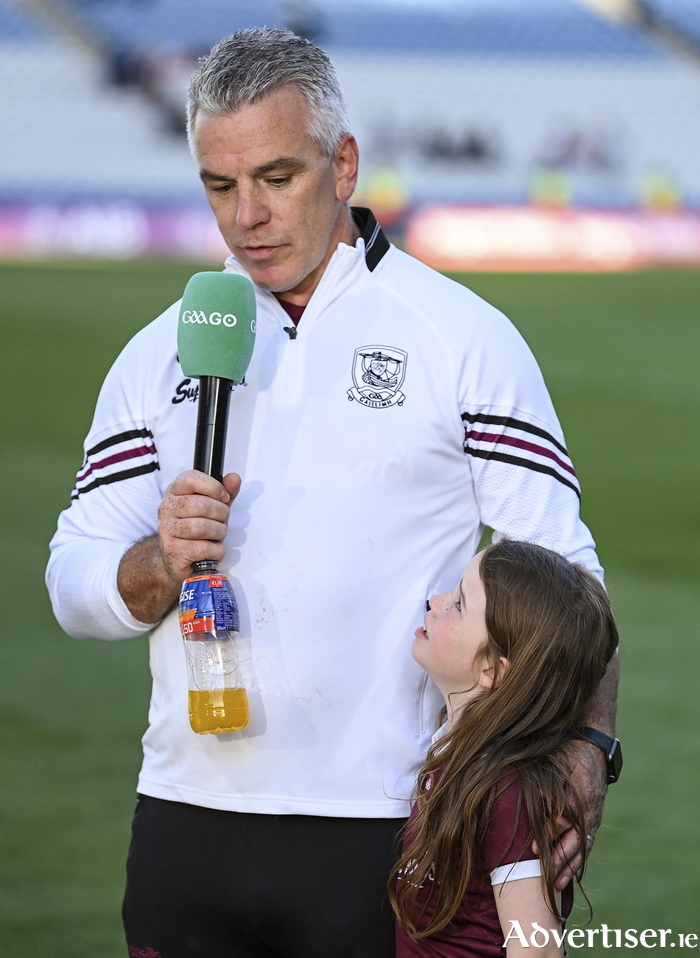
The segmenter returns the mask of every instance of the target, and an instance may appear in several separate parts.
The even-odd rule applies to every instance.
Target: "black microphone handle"
[[[193,468],[221,480],[223,476],[223,463],[225,451],[230,397],[233,384],[231,380],[215,377],[201,377],[199,381],[198,409]]]

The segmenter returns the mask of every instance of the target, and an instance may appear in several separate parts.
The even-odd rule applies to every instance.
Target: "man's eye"
[[[232,188],[230,184],[224,184],[217,186],[210,186],[211,191],[221,194],[229,193]]]
[[[291,178],[292,177],[286,176],[279,177],[274,177],[267,180],[268,184],[274,187],[282,187],[288,184]]]

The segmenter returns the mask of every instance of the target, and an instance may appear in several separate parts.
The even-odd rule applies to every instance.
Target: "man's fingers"
[[[554,846],[561,835],[571,829],[572,825],[565,817],[561,816],[554,821],[547,821],[545,825],[546,831],[549,837],[551,845]],[[532,850],[535,855],[539,855],[537,841],[532,841]]]
[[[582,862],[581,856],[576,856],[570,863],[564,866],[558,874],[554,882],[554,887],[560,891],[564,890],[570,883],[573,879],[576,872],[581,866]]]
[[[173,495],[166,492],[159,511],[161,521],[200,518],[226,523],[229,515],[229,506],[221,501],[202,495]]]
[[[228,504],[232,497],[230,491],[220,482],[207,474],[194,470],[188,470],[177,477],[166,489],[166,495],[171,494],[175,496],[185,496],[196,494],[208,497]],[[228,474],[232,477],[237,474]]]
[[[568,821],[562,818],[551,824],[549,834],[553,841],[552,856],[552,864],[555,875],[555,887],[561,890],[569,884],[577,870],[581,868],[591,848],[602,817],[602,809],[606,786],[605,764],[600,757],[600,749],[583,742],[576,741],[571,743],[571,774],[575,789],[581,799],[587,832],[585,847],[582,847],[578,834]]]
[[[166,489],[158,512],[160,545],[162,560],[167,573],[174,581],[182,581],[189,573],[192,563],[206,559],[221,561],[224,557],[223,541],[227,533],[230,504],[240,490],[241,480],[237,474],[229,472],[222,483],[196,470],[190,470],[179,475]]]
[[[160,532],[162,539],[200,540],[221,541],[225,538],[227,531],[226,521],[222,522],[199,516],[180,519],[173,518],[161,523]]]
[[[570,829],[561,835],[558,841],[552,851],[552,861],[555,871],[573,863],[575,859],[581,859],[581,848],[578,834],[574,829]]]
[[[553,842],[570,829],[572,828],[572,823],[563,816],[561,816],[553,822],[551,821],[547,822],[547,830]]]
[[[583,855],[578,834],[572,827],[562,833],[552,852],[552,866],[556,875],[555,887],[560,890],[566,887],[572,879],[575,873],[583,863]]]
[[[584,857],[580,842],[578,833],[564,817],[561,817],[547,826],[552,842],[552,865],[555,876],[555,887],[560,890],[564,889],[570,882],[576,872],[583,863]],[[533,851],[537,852],[533,842]]]
[[[588,834],[586,838],[585,856],[578,840],[578,835],[574,833],[574,838],[559,842],[554,850],[553,857],[553,866],[556,874],[558,870],[554,884],[558,890],[563,890],[571,881],[578,870],[583,866],[585,858],[590,854],[594,840],[594,835]]]
[[[571,827],[560,836],[552,851],[552,865],[556,876],[555,887],[560,890],[566,887],[583,864],[585,859],[591,851],[595,837],[595,831],[586,835],[585,853],[580,843],[578,833]]]
[[[242,480],[240,475],[236,473],[229,473],[223,477],[222,483],[226,489],[230,496],[230,501],[234,500],[240,491]]]

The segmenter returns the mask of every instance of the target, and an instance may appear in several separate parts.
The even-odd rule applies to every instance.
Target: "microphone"
[[[256,305],[253,285],[248,279],[238,274],[218,272],[199,272],[190,277],[184,292],[179,317],[177,341],[180,364],[186,377],[199,379],[198,411],[193,464],[195,469],[222,480],[231,387],[242,383],[253,352],[256,326]]]

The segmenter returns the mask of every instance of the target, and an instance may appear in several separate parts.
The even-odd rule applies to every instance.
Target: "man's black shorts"
[[[386,897],[387,878],[396,856],[396,838],[403,819],[356,819],[285,815],[276,816],[228,812],[141,796],[136,809],[127,866],[127,882],[123,915],[130,958],[395,958],[394,918]]]

